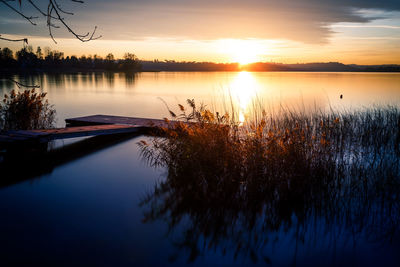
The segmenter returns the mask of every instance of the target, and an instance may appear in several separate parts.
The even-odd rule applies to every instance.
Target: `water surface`
[[[0,265],[57,266],[85,265],[104,266],[183,265],[188,263],[199,266],[208,265],[242,265],[246,264],[299,265],[327,264],[338,265],[395,265],[399,264],[400,236],[395,215],[386,210],[379,214],[355,215],[346,223],[346,219],[329,222],[318,216],[308,218],[304,224],[298,225],[294,214],[290,225],[263,225],[265,215],[255,214],[253,225],[241,219],[243,215],[237,213],[236,224],[227,226],[230,232],[208,237],[205,222],[219,223],[201,213],[201,221],[193,220],[193,214],[180,215],[169,214],[165,220],[145,220],[145,213],[159,206],[147,206],[143,201],[166,175],[166,170],[150,168],[140,157],[137,141],[150,138],[139,136],[60,162],[43,169],[21,172],[15,171],[15,180],[20,182],[0,187]],[[349,110],[387,104],[396,105],[400,104],[400,74],[362,73],[314,73],[180,72],[159,72],[161,73],[122,74],[94,73],[17,76],[13,79],[32,84],[39,84],[57,110],[57,126],[64,127],[64,118],[97,114],[119,115],[158,118],[167,117],[167,110],[160,98],[173,107],[189,98],[220,109],[230,96],[246,115],[254,100],[258,99],[271,107],[289,107],[301,109],[318,108],[325,110],[332,108]],[[5,94],[15,86],[6,80],[0,80],[0,93]],[[21,169],[29,165],[22,161],[19,165]],[[171,221],[179,221],[178,225],[171,226]],[[386,223],[377,224],[370,221],[381,221]],[[389,204],[398,209],[396,202]],[[281,214],[277,222],[287,215]],[[352,226],[349,222],[360,222]]]
[[[335,73],[283,72],[187,72],[147,72],[138,74],[108,73],[54,74],[31,76],[15,76],[14,79],[23,81],[28,84],[36,84],[41,85],[41,90],[48,93],[49,101],[54,104],[58,114],[58,123],[60,127],[64,126],[64,118],[71,117],[98,114],[120,115],[156,118],[162,118],[168,115],[167,109],[160,99],[164,100],[171,108],[175,108],[178,103],[184,104],[187,99],[195,99],[197,103],[203,103],[221,112],[224,104],[229,106],[230,98],[238,105],[244,114],[248,112],[254,100],[263,103],[266,108],[282,106],[286,108],[304,109],[315,108],[325,110],[332,108],[339,109],[354,109],[376,105],[398,104],[400,100],[400,73]],[[2,95],[15,87],[12,83],[6,80],[1,80],[0,94]]]

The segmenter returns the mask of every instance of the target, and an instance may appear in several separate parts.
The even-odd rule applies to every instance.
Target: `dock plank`
[[[93,115],[83,117],[71,118],[65,120],[68,127],[64,128],[36,130],[23,130],[9,131],[0,135],[0,145],[3,144],[9,145],[9,144],[42,143],[48,142],[53,140],[89,136],[108,135],[112,134],[131,133],[148,133],[161,127],[169,126],[164,120],[156,119],[129,117],[106,115]]]
[[[143,118],[131,117],[118,116],[108,115],[93,115],[91,116],[80,117],[74,118],[70,118],[65,120],[67,124],[72,126],[77,125],[89,125],[112,124],[119,124],[136,125],[144,127],[163,127],[167,126],[164,120],[158,119]]]
[[[99,125],[87,126],[71,127],[55,129],[39,130],[35,130],[31,131],[30,136],[39,138],[41,142],[46,142],[57,139],[76,138],[76,137],[93,136],[104,135],[125,133],[129,133],[138,132],[140,127],[133,125],[129,125],[111,124],[109,125]]]
[[[5,142],[32,141],[43,143],[58,139],[77,138],[75,137],[94,136],[115,134],[128,133],[135,133],[140,131],[140,127],[133,125],[129,125],[111,124],[109,125],[101,125],[85,126],[62,128],[39,130],[29,130],[13,131],[8,133],[8,135],[4,135],[0,140]]]

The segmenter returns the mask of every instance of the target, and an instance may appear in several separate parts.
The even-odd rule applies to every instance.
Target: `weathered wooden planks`
[[[15,143],[25,143],[29,142],[44,143],[57,139],[76,138],[76,137],[93,136],[116,134],[129,133],[135,133],[140,131],[140,127],[134,125],[130,125],[110,124],[108,125],[99,125],[85,126],[62,128],[55,129],[37,130],[29,130],[11,131],[7,132],[7,135],[0,136],[0,142],[4,143],[9,145]]]
[[[15,144],[38,143],[45,143],[57,139],[75,138],[76,137],[106,135],[128,133],[145,133],[158,128],[167,126],[165,120],[117,116],[103,115],[95,115],[89,116],[66,119],[67,126],[71,126],[65,128],[38,130],[27,130],[9,131],[0,135],[0,145],[2,144],[7,146]]]
[[[80,117],[74,118],[70,118],[65,120],[67,124],[71,126],[86,125],[114,124],[120,124],[135,125],[143,127],[160,127],[167,126],[164,120],[156,119],[141,118],[133,117],[116,116],[108,115],[94,115],[90,116]]]
[[[57,139],[73,138],[77,137],[102,135],[115,134],[125,133],[138,132],[138,127],[134,125],[129,125],[112,124],[108,125],[98,125],[88,126],[72,127],[53,129],[40,130],[20,131],[11,132],[11,134],[17,135],[20,137],[24,137],[30,139],[36,139],[40,142],[46,142]]]

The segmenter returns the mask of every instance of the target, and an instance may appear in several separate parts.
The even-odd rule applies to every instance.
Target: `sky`
[[[72,11],[74,15],[64,14],[65,20],[79,33],[84,33],[92,30],[94,26],[98,27],[97,34],[102,35],[100,39],[84,43],[76,39],[63,27],[53,30],[57,45],[51,40],[46,24],[46,18],[40,15],[26,0],[22,0],[21,8],[17,1],[6,2],[28,16],[39,16],[35,21],[37,25],[32,25],[0,1],[0,34],[4,37],[11,38],[28,37],[31,46],[50,47],[55,50],[64,51],[66,55],[98,55],[103,56],[111,52],[117,57],[122,57],[125,52],[135,53],[140,59],[147,60],[207,61],[222,62],[238,62],[243,64],[256,61],[290,63],[321,62],[341,62],[347,64],[400,64],[400,0],[394,0],[249,0],[243,1],[231,0],[87,0],[82,4],[64,0],[58,0],[59,5],[66,11]],[[21,48],[23,44],[0,41],[0,47]],[[46,11],[49,0],[32,1]]]

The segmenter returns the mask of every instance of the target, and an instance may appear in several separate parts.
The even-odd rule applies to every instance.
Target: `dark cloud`
[[[400,1],[344,0],[291,0],[249,0],[245,1],[231,0],[141,0],[118,0],[113,1],[103,0],[87,1],[83,7],[75,8],[76,14],[72,19],[74,25],[85,30],[92,25],[98,25],[105,39],[134,39],[151,36],[168,37],[177,37],[195,39],[236,38],[270,38],[287,39],[311,43],[319,43],[326,42],[333,32],[328,25],[341,22],[352,22],[365,23],[378,18],[369,16],[367,17],[358,11],[362,9],[375,9],[387,11],[400,11]],[[0,18],[0,32],[28,34],[26,29],[33,30],[29,25],[13,25],[5,27]],[[45,29],[34,29],[32,34],[41,35],[48,35]],[[0,16],[8,17],[10,12],[1,6]],[[62,32],[63,36],[68,33]]]

